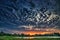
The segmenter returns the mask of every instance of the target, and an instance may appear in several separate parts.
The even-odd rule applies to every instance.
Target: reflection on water
[[[34,39],[34,37],[23,37],[26,39]]]
[[[32,39],[36,37],[14,37],[16,38],[20,38],[27,39]]]
[[[33,40],[43,38],[60,38],[60,36],[43,36],[39,37],[15,37],[18,38],[26,40]]]
[[[23,40],[34,40],[34,37],[27,37]]]

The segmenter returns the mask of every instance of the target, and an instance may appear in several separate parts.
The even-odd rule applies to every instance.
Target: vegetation
[[[16,38],[12,36],[0,36],[0,40],[60,40],[60,38],[30,38],[32,39],[25,38],[27,39],[21,38]]]
[[[38,34],[32,35],[28,35],[21,33],[23,34],[18,34],[14,33],[16,34],[12,34],[1,32],[0,31],[0,36],[13,36],[24,37],[35,36],[60,36],[60,34],[59,33],[49,34],[42,35]]]
[[[18,34],[10,34],[2,32],[0,32],[0,40],[60,40],[60,38],[23,38],[30,35]],[[39,35],[35,34],[37,35],[31,35],[35,37],[36,36],[42,36],[40,37],[47,36],[60,36],[60,34],[59,33],[56,33],[52,34],[48,35],[48,34],[43,35]],[[21,38],[20,39],[20,37],[21,37]]]

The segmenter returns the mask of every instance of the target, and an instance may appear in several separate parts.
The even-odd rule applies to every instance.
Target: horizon
[[[6,33],[15,33],[20,34],[21,33],[33,35],[36,34],[45,34],[56,33],[60,33],[60,4],[59,6],[60,2],[59,0],[1,0],[0,3],[0,31],[2,31]]]

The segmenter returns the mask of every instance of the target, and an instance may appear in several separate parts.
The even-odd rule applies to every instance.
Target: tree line
[[[13,33],[15,34],[5,33],[1,31],[0,34],[0,36],[17,36],[24,37],[28,36],[26,37],[31,36],[60,36],[60,34],[59,33],[47,34],[41,35],[41,34],[29,35],[30,34],[27,35],[22,33],[20,34]]]

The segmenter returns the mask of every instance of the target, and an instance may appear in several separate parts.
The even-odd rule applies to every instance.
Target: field
[[[19,37],[7,36],[0,36],[0,40],[60,40],[60,38],[39,38],[27,37]]]

